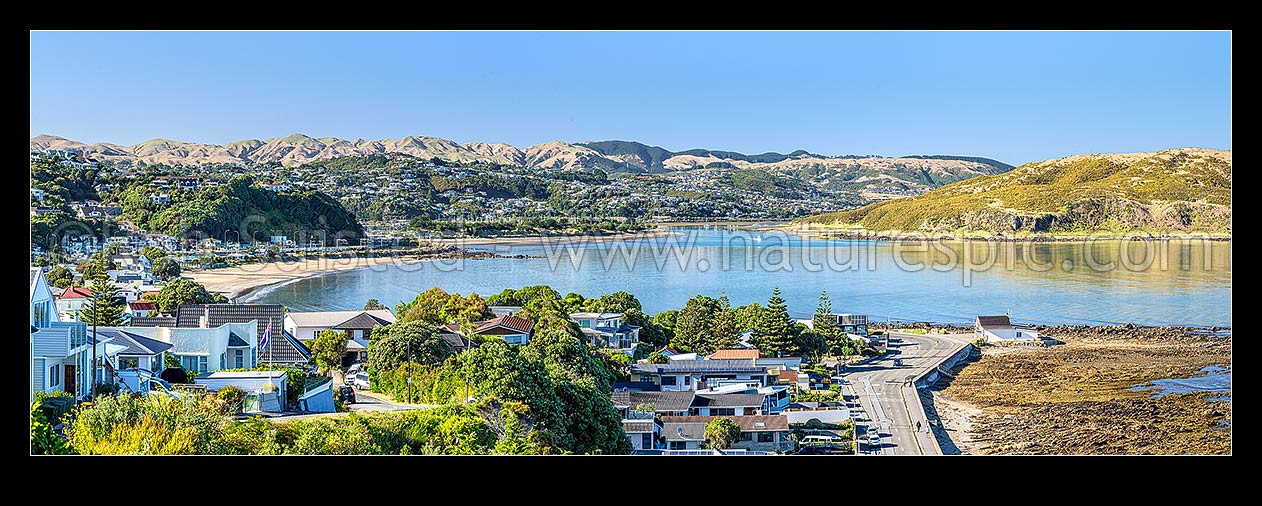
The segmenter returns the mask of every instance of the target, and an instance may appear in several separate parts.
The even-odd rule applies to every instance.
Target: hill
[[[1026,164],[1003,174],[979,177],[941,187],[913,198],[885,201],[850,210],[799,219],[794,223],[805,226],[821,225],[882,232],[920,232],[961,235],[977,233],[1027,233],[1086,234],[1104,232],[1205,233],[1231,233],[1231,151],[1185,148],[1149,153],[1080,155]]]
[[[157,139],[130,146],[103,143],[89,144],[49,135],[39,135],[30,140],[31,153],[45,153],[51,150],[75,151],[94,161],[123,165],[199,166],[209,164],[252,166],[274,163],[289,167],[346,157],[368,157],[386,154],[404,154],[426,160],[434,158],[461,164],[475,162],[549,170],[580,171],[599,170],[608,173],[662,173],[700,169],[754,169],[785,176],[834,190],[852,190],[883,194],[912,194],[971,177],[1000,173],[1012,167],[986,158],[944,155],[893,158],[874,156],[824,156],[797,149],[787,154],[773,152],[751,155],[724,150],[692,149],[677,152],[637,142],[616,140],[573,143],[554,141],[520,149],[511,145],[476,142],[464,143],[429,136],[410,136],[399,139],[349,141],[330,137],[316,138],[297,133],[267,140],[246,139],[221,146]]]

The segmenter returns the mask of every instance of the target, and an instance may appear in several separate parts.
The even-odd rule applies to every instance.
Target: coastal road
[[[914,387],[904,387],[910,381],[969,343],[972,334],[923,335],[915,334],[892,333],[886,357],[857,366],[850,366],[844,376],[856,393],[867,415],[869,430],[876,428],[881,436],[880,454],[907,455],[927,455],[938,454],[932,433],[917,404],[918,400]],[[894,358],[902,358],[903,364],[900,368],[893,365]],[[919,432],[916,427],[917,422],[921,423]]]

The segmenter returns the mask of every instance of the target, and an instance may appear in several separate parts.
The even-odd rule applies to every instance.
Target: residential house
[[[503,339],[507,343],[513,345],[523,345],[528,343],[533,327],[533,323],[523,318],[509,315],[501,315],[488,320],[476,323],[475,329],[468,335],[492,336]],[[461,333],[457,325],[454,330],[450,324],[444,328],[455,333]]]
[[[784,413],[788,418],[790,425],[804,424],[814,420],[829,424],[839,424],[851,419],[851,414],[844,402],[826,402],[794,402],[785,407]]]
[[[170,195],[165,193],[159,194],[150,194],[148,198],[151,203],[159,205],[167,205],[171,203],[171,199]]]
[[[116,355],[116,363],[111,363],[111,367],[117,370],[125,370],[138,369],[157,373],[165,368],[165,354],[174,347],[171,343],[148,337],[118,328],[97,328],[97,336],[104,340],[126,347]]]
[[[729,417],[741,428],[741,437],[731,445],[731,449],[741,449],[755,451],[784,451],[793,449],[793,442],[787,438],[790,431],[787,415],[758,415]],[[705,440],[705,426],[713,419],[726,417],[703,416],[661,417],[661,436],[669,450],[691,450],[700,449]]]
[[[779,414],[790,402],[790,387],[785,385],[760,385],[753,381],[739,381],[725,380],[720,384],[709,388],[696,390],[696,395],[700,398],[725,397],[710,401],[694,400],[693,408],[699,408],[690,413],[694,415],[706,415],[706,407],[715,408],[721,411],[708,413],[712,415],[724,415],[731,412],[733,416],[756,414]],[[752,396],[744,399],[735,396]],[[740,409],[751,406],[753,409]],[[732,411],[727,410],[734,407]]]
[[[56,297],[56,304],[61,321],[74,321],[78,320],[78,314],[93,296],[93,292],[87,288],[71,286],[57,292]]]
[[[767,385],[767,367],[755,365],[755,359],[726,359],[722,360],[690,360],[672,361],[666,364],[631,364],[631,381],[651,382],[660,386],[662,391],[697,390],[719,385],[725,382],[753,382],[762,386]]]
[[[640,327],[624,324],[624,313],[604,313],[580,312],[571,314],[568,318],[578,324],[582,332],[591,344],[602,347],[616,349],[630,355],[634,355],[634,349],[638,344]]]
[[[30,188],[31,198],[42,204],[46,194],[43,189],[34,188]]]
[[[346,332],[348,337],[346,353],[343,358],[343,365],[348,366],[354,362],[367,360],[367,346],[373,328],[390,324],[396,321],[394,315],[388,310],[377,310],[304,312],[290,312],[285,316],[284,327],[286,332],[307,344],[325,330],[334,330]]]
[[[281,367],[306,365],[310,361],[311,352],[303,343],[284,329],[284,306],[276,304],[187,304],[179,306],[171,317],[151,317],[133,318],[131,326],[156,326],[194,329],[201,328],[215,328],[230,323],[258,323],[254,326],[252,343],[260,342],[269,325],[273,328],[268,348],[258,350],[257,364],[271,363]]]
[[[765,396],[757,393],[699,393],[695,394],[689,410],[689,416],[745,416],[761,414]]]
[[[850,314],[841,313],[843,314],[835,314],[829,315],[836,318],[835,322],[837,326],[842,332],[862,337],[868,337],[868,315]]]
[[[87,323],[61,321],[56,308],[52,291],[44,276],[43,269],[38,267],[30,269],[30,309],[31,391],[30,397],[33,402],[35,392],[63,391],[82,399],[90,394],[93,342],[97,342],[96,355],[99,369],[97,379],[102,382],[108,382],[104,372],[104,363],[125,347],[116,344],[112,345],[90,338]]]
[[[478,346],[478,343],[456,332],[451,331],[447,326],[439,327],[439,336],[452,348],[454,352],[459,353],[471,348]]]
[[[243,323],[223,323],[217,326],[190,327],[172,326],[155,327],[131,326],[102,329],[99,333],[108,334],[114,330],[129,335],[170,344],[170,348],[162,351],[172,354],[184,369],[197,374],[226,369],[258,367],[262,358],[258,349],[258,323],[254,320]],[[275,334],[271,338],[273,344],[283,340]]]
[[[157,312],[157,307],[156,303],[148,301],[134,301],[132,302],[128,302],[125,312],[133,317],[146,317]]]
[[[662,426],[651,413],[635,413],[633,418],[621,420],[622,426],[630,441],[633,450],[653,449],[659,447],[657,443],[660,439]]]
[[[653,406],[653,413],[665,416],[684,416],[688,414],[693,402],[694,391],[644,391],[616,390],[611,393],[611,400],[624,419],[632,418],[636,408],[644,406]]]
[[[1040,340],[1039,332],[1031,326],[1013,324],[1007,314],[997,316],[976,316],[975,323],[974,339],[981,338],[988,342],[999,341],[1026,340]]]
[[[756,365],[767,367],[769,376],[772,377],[772,382],[778,384],[795,384],[798,380],[798,371],[800,370],[802,361],[801,357],[766,357],[756,359]]]
[[[706,356],[707,359],[715,360],[716,359],[757,359],[761,357],[759,350],[753,349],[740,348],[738,349],[720,349]]]
[[[522,307],[518,306],[488,306],[488,310],[497,316],[502,315],[507,315],[511,316],[521,311]]]

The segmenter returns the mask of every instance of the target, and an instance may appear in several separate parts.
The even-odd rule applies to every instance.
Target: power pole
[[[91,382],[89,388],[89,398],[93,403],[95,400],[96,394],[97,372],[97,335],[96,337],[97,322],[98,304],[99,294],[93,293],[92,298],[93,307],[92,308],[92,338]]]
[[[407,368],[408,374],[406,379],[407,387],[407,403],[412,403],[411,393],[412,391],[412,378],[411,355],[410,339],[405,339],[407,347],[407,358],[405,363]]]

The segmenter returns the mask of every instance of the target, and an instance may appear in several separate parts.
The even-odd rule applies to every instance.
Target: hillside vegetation
[[[999,175],[979,177],[941,187],[913,198],[883,201],[857,209],[798,219],[797,224],[847,227],[871,231],[949,233],[1053,233],[1070,234],[1108,232],[1196,233],[1231,233],[1231,151],[1186,148],[1151,153],[1083,155],[1026,164]]]

